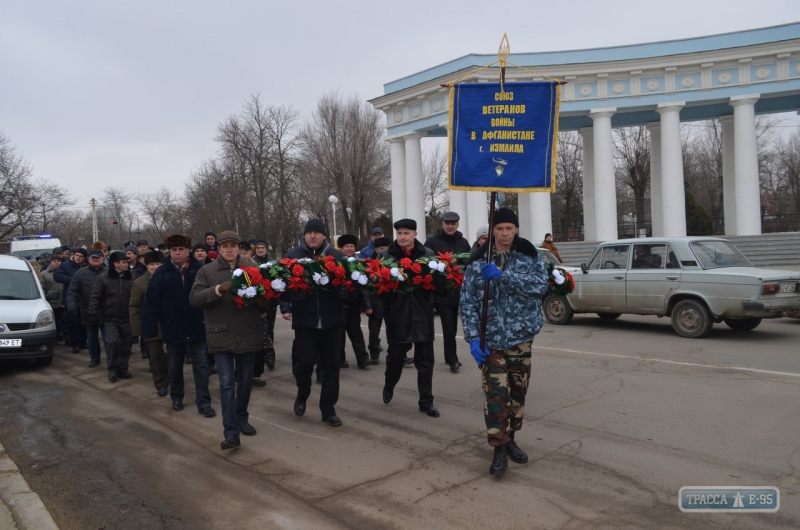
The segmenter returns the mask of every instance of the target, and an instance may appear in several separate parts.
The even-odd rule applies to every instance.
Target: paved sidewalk
[[[7,530],[59,530],[57,526],[38,495],[32,491],[16,465],[7,454],[4,448],[0,443],[0,529]]]

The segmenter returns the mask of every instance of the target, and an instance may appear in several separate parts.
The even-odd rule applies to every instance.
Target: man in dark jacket
[[[212,251],[217,252],[219,251],[218,246],[216,235],[213,231],[210,231],[205,233],[204,240],[210,252]]]
[[[53,274],[54,281],[63,285],[62,300],[62,306],[67,309],[67,299],[70,283],[75,273],[80,269],[86,265],[87,253],[85,249],[78,248],[70,258],[64,258],[60,266]],[[79,313],[73,313],[67,310],[67,319],[69,338],[73,353],[78,353],[81,348],[85,348],[87,340],[86,329],[81,323],[80,317]]]
[[[460,288],[439,288],[434,295],[434,307],[439,314],[443,332],[444,352],[445,362],[450,366],[451,372],[457,373],[461,365],[457,357],[456,340],[460,294]],[[458,229],[460,217],[456,212],[446,212],[442,217],[442,228],[436,230],[432,236],[425,242],[425,246],[433,250],[435,254],[444,253],[469,253],[471,249],[469,244]]]
[[[434,358],[433,344],[434,336],[434,324],[433,299],[431,291],[416,288],[413,292],[406,294],[391,293],[383,295],[381,299],[384,310],[388,348],[386,361],[385,384],[383,391],[383,401],[387,404],[392,400],[394,387],[399,381],[403,370],[405,354],[414,346],[413,362],[418,372],[419,410],[432,417],[438,417],[440,412],[433,406],[432,381]],[[404,258],[415,260],[425,256],[433,256],[433,251],[423,245],[416,238],[416,221],[412,219],[402,219],[394,223],[397,238],[379,256],[390,257],[398,261]]]
[[[377,256],[376,247],[375,241],[380,238],[386,237],[384,235],[383,229],[379,227],[372,228],[370,240],[367,246],[362,249],[359,253],[362,259],[371,259]]]
[[[147,272],[133,283],[129,310],[130,314],[132,333],[139,336],[144,340],[144,335],[141,330],[141,318],[145,296],[151,276],[163,262],[161,255],[156,251],[147,251],[140,257],[147,268]],[[145,341],[149,355],[150,370],[158,396],[163,398],[169,391],[167,360],[163,345],[163,340],[159,329],[158,335]]]
[[[293,350],[293,370],[298,388],[298,392],[293,411],[299,417],[305,413],[307,400],[311,391],[311,376],[315,363],[321,367],[323,375],[320,402],[322,420],[332,426],[339,426],[343,424],[336,414],[334,407],[338,400],[339,388],[340,350],[342,327],[344,323],[344,315],[343,302],[335,287],[330,290],[311,293],[301,298],[296,298],[290,303],[281,300],[281,312],[284,319],[292,321],[292,327],[295,331]],[[318,219],[310,219],[306,224],[299,246],[291,250],[286,256],[288,259],[317,258],[327,256],[341,257],[342,255],[327,242],[327,232],[323,223]]]
[[[119,250],[109,254],[110,269],[98,276],[93,287],[88,307],[88,321],[93,324],[102,324],[105,329],[105,339],[107,358],[108,378],[110,382],[115,383],[119,378],[128,379],[132,377],[128,370],[132,339],[129,309],[132,285],[132,280],[125,254]]]
[[[261,351],[257,353],[254,365],[254,375],[253,386],[265,386],[266,382],[260,379],[263,374],[265,364],[270,371],[274,369],[275,363],[274,336],[274,327],[277,311],[278,303],[275,299],[264,302],[262,317],[264,325],[264,345]],[[257,239],[254,244],[255,250],[253,261],[260,265],[270,261],[267,242],[262,239]]]
[[[255,436],[256,430],[249,423],[248,406],[252,388],[253,360],[262,343],[260,311],[256,305],[238,308],[233,297],[227,296],[232,290],[231,275],[241,266],[256,266],[251,262],[242,262],[238,255],[240,238],[234,231],[223,231],[219,238],[219,255],[216,261],[203,266],[197,274],[190,296],[190,304],[196,309],[204,310],[208,348],[215,355],[220,387],[220,397],[225,440],[220,444],[223,450],[241,447],[239,435]]]
[[[89,368],[99,366],[101,352],[99,334],[102,335],[104,342],[106,336],[105,327],[100,323],[90,321],[88,313],[89,302],[96,279],[109,268],[104,264],[105,258],[102,250],[97,249],[89,252],[88,265],[75,272],[70,282],[67,303],[68,312],[73,315],[80,315],[81,324],[85,325],[90,359]],[[109,350],[106,348],[107,356]]]
[[[369,333],[368,346],[372,365],[380,365],[380,353],[383,349],[381,345],[380,333],[384,317],[383,307],[380,298],[374,294],[369,294],[371,310],[368,316],[368,327]],[[379,254],[391,244],[391,240],[385,237],[381,237],[373,240],[376,253]]]
[[[167,367],[173,411],[183,411],[184,387],[183,364],[188,349],[192,362],[192,369],[195,388],[195,402],[199,413],[208,418],[215,416],[215,410],[210,406],[211,398],[208,386],[209,376],[206,335],[203,312],[191,306],[189,298],[198,272],[204,264],[189,259],[191,240],[189,235],[175,234],[167,236],[165,242],[170,255],[153,274],[147,287],[142,312],[142,332],[145,338],[151,340],[156,339],[160,325],[163,341],[167,349]]]
[[[360,317],[362,308],[369,315],[373,312],[369,296],[357,287],[343,299],[345,315],[345,324],[341,337],[341,368],[349,368],[345,353],[346,337],[349,337],[354,351],[359,369],[365,369],[372,364],[365,344]],[[348,258],[355,258],[355,247],[359,240],[355,235],[345,234],[338,238],[337,245],[341,253]]]
[[[134,281],[145,274],[147,270],[146,266],[139,261],[139,252],[136,246],[131,245],[125,248],[125,255],[128,263],[132,278]]]

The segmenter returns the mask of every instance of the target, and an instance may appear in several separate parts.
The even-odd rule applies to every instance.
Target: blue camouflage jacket
[[[501,279],[490,281],[486,342],[487,347],[493,350],[507,350],[514,346],[531,340],[540,330],[543,323],[542,298],[548,289],[548,275],[545,261],[532,244],[526,240],[516,237],[512,246],[509,259],[503,271]],[[481,277],[481,268],[486,262],[486,243],[476,251],[467,266],[461,292],[460,309],[465,341],[469,342],[480,337],[480,328],[484,289],[484,282]]]

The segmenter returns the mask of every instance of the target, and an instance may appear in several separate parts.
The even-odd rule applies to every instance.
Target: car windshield
[[[0,300],[30,300],[40,298],[40,294],[35,282],[36,281],[33,275],[30,271],[24,271],[0,269]]]
[[[732,243],[725,241],[694,241],[689,244],[701,265],[705,269],[710,269],[728,267],[752,267],[752,265],[742,253]]]
[[[562,264],[552,253],[552,252],[546,249],[540,248],[538,250],[546,261],[552,263],[556,266],[561,266]]]
[[[52,248],[39,248],[37,249],[31,249],[14,251],[12,254],[27,260],[35,259],[46,253],[52,252]]]

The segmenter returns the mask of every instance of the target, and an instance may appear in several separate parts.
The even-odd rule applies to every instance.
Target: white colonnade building
[[[800,110],[800,22],[778,26],[681,40],[575,51],[512,54],[508,61],[564,81],[559,125],[560,131],[578,130],[583,140],[583,200],[585,240],[599,241],[617,238],[617,211],[612,128],[647,125],[651,141],[651,202],[653,236],[686,236],[685,197],[680,122],[718,119],[723,129],[723,192],[726,236],[761,234],[761,209],[756,140],[756,115]],[[421,139],[447,136],[449,89],[440,86],[466,74],[465,83],[498,82],[499,68],[488,68],[474,74],[469,73],[496,60],[496,55],[471,54],[386,84],[383,95],[369,102],[387,115],[387,138],[391,145],[392,206],[394,220],[408,217],[425,226]],[[535,242],[551,231],[550,193],[519,194],[520,235]],[[471,242],[479,226],[487,223],[487,193],[450,190],[450,209],[461,215],[461,230]],[[506,82],[543,80],[521,68],[508,68]]]

